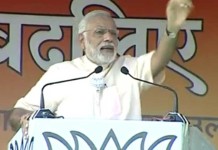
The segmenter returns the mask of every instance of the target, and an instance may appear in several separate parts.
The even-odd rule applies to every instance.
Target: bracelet
[[[177,34],[178,33],[172,32],[170,32],[167,28],[166,26],[166,33],[168,37],[174,39],[172,38],[176,38]]]

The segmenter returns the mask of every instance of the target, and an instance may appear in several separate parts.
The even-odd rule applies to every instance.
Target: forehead
[[[115,29],[117,28],[115,23],[113,19],[114,18],[112,18],[108,16],[96,16],[89,18],[89,20],[87,22],[87,29],[90,29],[98,27],[104,27],[110,29]]]

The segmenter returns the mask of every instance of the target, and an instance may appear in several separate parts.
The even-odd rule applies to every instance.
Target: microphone
[[[173,111],[168,114],[167,117],[170,120],[164,120],[167,121],[175,121],[180,122],[189,123],[186,118],[182,115],[178,113],[178,96],[176,92],[176,91],[171,88],[167,86],[162,85],[154,83],[144,80],[140,79],[135,77],[130,74],[128,69],[124,66],[122,67],[121,68],[121,72],[126,75],[128,75],[132,78],[139,81],[144,82],[149,84],[154,85],[158,87],[160,87],[166,89],[170,91],[174,94],[175,98],[174,103]]]
[[[41,94],[40,105],[40,109],[44,109],[45,105],[44,97],[44,93],[43,92],[45,88],[46,87],[50,85],[62,83],[72,81],[83,79],[87,78],[93,74],[96,73],[97,74],[101,72],[102,72],[103,68],[102,66],[97,66],[99,67],[96,67],[94,71],[87,75],[88,76],[81,77],[70,79],[59,81],[48,83],[43,86],[41,90]]]
[[[123,66],[121,69],[121,72],[126,75],[128,75],[132,78],[139,81],[147,83],[153,85],[166,89],[171,91],[171,93],[172,91],[175,97],[174,106],[173,112],[179,113],[178,112],[178,96],[176,92],[171,88],[170,87],[158,84],[147,81],[134,77],[130,74],[128,69],[127,68]]]

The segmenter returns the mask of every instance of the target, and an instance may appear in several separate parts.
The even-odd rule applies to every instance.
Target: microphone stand
[[[43,92],[45,88],[46,87],[51,85],[56,84],[72,81],[88,78],[90,76],[95,73],[99,73],[102,72],[103,68],[102,66],[97,66],[99,67],[96,67],[94,71],[93,71],[89,74],[87,76],[81,77],[70,79],[59,81],[48,83],[43,86],[41,90],[40,108],[40,109],[35,112],[32,116],[32,118],[63,118],[63,116],[57,116],[52,112],[48,109],[45,109],[44,93]]]
[[[163,121],[176,122],[181,122],[190,124],[189,123],[189,122],[186,118],[186,117],[179,113],[178,112],[178,96],[176,92],[176,91],[171,88],[167,86],[162,85],[154,83],[144,80],[140,79],[135,77],[130,74],[128,69],[127,68],[123,66],[121,69],[121,72],[126,75],[128,75],[132,78],[138,81],[143,82],[160,87],[166,89],[170,91],[174,94],[175,98],[174,103],[174,107],[173,111],[168,113],[165,118],[168,118],[163,120]]]

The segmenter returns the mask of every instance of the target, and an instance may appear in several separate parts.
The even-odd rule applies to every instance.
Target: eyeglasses
[[[110,29],[102,28],[98,27],[98,28],[86,30],[82,32],[82,33],[90,31],[94,31],[93,32],[96,36],[100,37],[107,33],[108,31],[112,36],[117,37],[118,37],[119,31],[119,30]]]

